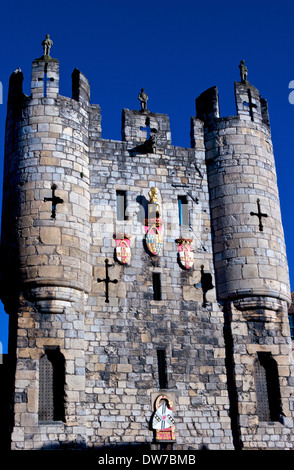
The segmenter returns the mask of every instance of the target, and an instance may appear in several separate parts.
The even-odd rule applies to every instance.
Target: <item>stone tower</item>
[[[191,119],[191,149],[172,146],[168,115],[150,112],[145,91],[140,93],[141,109],[122,111],[122,142],[101,138],[100,106],[90,104],[90,86],[84,75],[76,68],[72,75],[72,99],[59,95],[59,61],[50,57],[50,45],[42,57],[33,61],[30,96],[25,95],[22,89],[23,73],[18,69],[11,75],[7,111],[1,252],[1,298],[10,317],[10,384],[11,390],[10,427],[11,449],[89,448],[128,444],[179,449],[291,448],[293,437],[293,398],[290,356],[291,346],[287,310],[290,300],[287,263],[266,102],[245,78],[236,84],[237,117],[219,118],[217,88],[209,89],[196,100],[197,116]]]
[[[271,420],[271,428],[277,436],[290,431],[284,427],[293,411],[291,380],[291,341],[289,337],[287,310],[291,300],[287,262],[270,128],[267,103],[260,95],[257,89],[241,77],[241,82],[235,82],[235,93],[237,116],[220,118],[217,87],[212,88],[203,93],[196,101],[197,117],[205,122],[205,138],[206,160],[209,188],[212,230],[213,234],[214,262],[218,298],[224,308],[225,332],[232,343],[231,364],[235,371],[234,391],[240,436],[244,447],[260,447],[261,434],[264,441],[271,439],[265,437],[267,422]],[[262,378],[265,374],[268,378],[267,387],[274,389],[272,397],[263,387]]]

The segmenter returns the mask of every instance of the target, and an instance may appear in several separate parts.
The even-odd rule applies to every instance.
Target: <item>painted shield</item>
[[[145,238],[147,247],[151,254],[160,256],[163,248],[163,221],[158,218],[154,219],[147,219],[145,227],[146,236]]]
[[[172,404],[166,396],[162,395],[157,398],[155,405],[156,409],[152,421],[152,427],[156,432],[156,440],[165,441],[175,440],[175,431],[174,426],[175,422],[172,408]],[[164,399],[164,401],[159,407],[159,402]]]
[[[192,239],[185,239],[181,238],[176,240],[176,241],[178,248],[179,257],[179,261],[182,267],[186,269],[190,269],[193,265],[194,259],[193,261],[192,243]]]
[[[127,235],[115,235],[116,251],[116,256],[118,261],[123,264],[127,264],[130,262],[131,256],[131,250],[130,246],[131,240],[131,236]]]
[[[164,403],[157,409],[154,415],[152,425],[154,430],[155,429],[167,429],[171,427],[174,423],[174,420],[172,410],[169,409],[166,403]]]

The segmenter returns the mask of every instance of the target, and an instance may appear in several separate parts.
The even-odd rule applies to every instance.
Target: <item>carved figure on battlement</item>
[[[145,92],[144,88],[142,88],[141,91],[138,96],[138,100],[140,101],[141,105],[141,109],[142,111],[147,110],[147,103],[148,97],[146,93]]]
[[[44,56],[50,56],[50,51],[53,44],[53,42],[50,38],[49,34],[47,34],[45,39],[42,42],[43,49],[44,53]]]
[[[242,59],[239,65],[241,80],[242,83],[246,83],[247,82],[248,70],[246,66],[245,65],[245,61],[243,60]]]

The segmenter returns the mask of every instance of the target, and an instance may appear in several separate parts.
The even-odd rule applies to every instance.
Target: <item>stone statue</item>
[[[150,199],[149,203],[148,212],[148,217],[152,217],[159,218],[160,214],[160,209],[159,200],[158,198],[159,192],[158,188],[155,187],[151,187],[149,192],[148,194]]]
[[[49,34],[47,34],[45,40],[42,41],[43,50],[44,52],[44,56],[50,56],[50,51],[53,44],[53,42],[50,38]]]
[[[248,70],[246,66],[245,65],[245,61],[243,60],[242,59],[239,65],[241,80],[242,83],[246,83],[247,82]]]
[[[147,110],[147,103],[148,97],[146,93],[145,92],[144,88],[142,88],[141,91],[138,96],[138,99],[141,103],[141,110]]]

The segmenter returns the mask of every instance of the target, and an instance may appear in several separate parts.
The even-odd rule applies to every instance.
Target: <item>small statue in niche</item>
[[[47,34],[45,39],[42,42],[43,49],[44,53],[44,56],[50,56],[50,51],[53,44],[53,42],[50,38],[49,34]]]
[[[147,110],[147,103],[148,97],[146,93],[144,88],[142,88],[141,91],[138,96],[138,100],[140,101],[141,105],[141,111],[143,111]]]
[[[239,65],[241,80],[242,83],[247,83],[248,70],[246,66],[245,65],[245,61],[243,60],[242,59]]]

